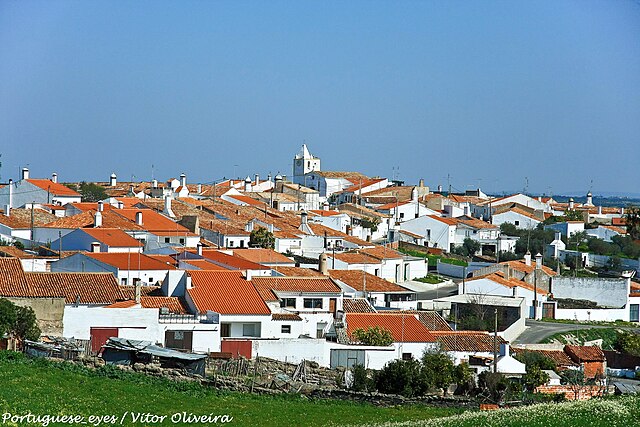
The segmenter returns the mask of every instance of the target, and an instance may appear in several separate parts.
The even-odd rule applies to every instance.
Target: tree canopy
[[[275,238],[272,232],[263,227],[259,227],[251,231],[250,238],[249,242],[250,246],[255,247],[271,249],[275,248]]]
[[[29,340],[37,340],[41,333],[36,323],[36,318],[35,314],[31,308],[18,306],[6,299],[0,299],[0,337],[6,334],[20,340],[28,339]]]

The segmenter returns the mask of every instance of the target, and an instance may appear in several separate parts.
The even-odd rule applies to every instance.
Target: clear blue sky
[[[55,170],[62,180],[105,180],[113,170],[123,179],[148,180],[154,164],[156,178],[165,179],[186,172],[190,182],[207,182],[224,176],[291,172],[291,160],[305,139],[312,153],[321,156],[324,170],[358,170],[370,175],[391,176],[398,165],[400,178],[412,183],[423,177],[428,185],[446,184],[449,173],[453,187],[461,190],[478,186],[493,191],[522,190],[528,177],[529,191],[552,193],[589,190],[600,191],[640,192],[640,3],[632,1],[347,1],[335,2],[277,1],[39,1],[0,0],[0,144],[2,181],[17,177],[17,168],[28,164],[33,176],[47,177]]]

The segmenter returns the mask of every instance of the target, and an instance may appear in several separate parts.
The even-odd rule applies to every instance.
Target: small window
[[[281,302],[280,306],[286,308],[295,308],[296,306],[296,299],[294,298],[283,298],[281,301]]]
[[[126,286],[127,284],[127,278],[122,278],[121,281],[121,285]]]
[[[400,219],[403,219],[404,217],[404,213],[400,213],[399,216]]]
[[[374,275],[377,276],[379,276],[379,269],[375,269],[374,271]]]
[[[515,222],[515,226],[519,226],[519,222],[517,219]]]
[[[179,241],[180,244],[184,244],[185,243],[185,239],[184,238],[180,238]]]
[[[304,308],[313,309],[322,309],[323,304],[322,303],[322,298],[305,298],[304,301]]]
[[[148,280],[149,283],[154,283],[153,278],[151,277],[149,277]]]
[[[408,361],[413,359],[412,354],[413,353],[402,353],[402,360]]]
[[[228,246],[230,247],[234,247],[234,241],[230,240],[232,241],[228,241]]]
[[[282,325],[281,328],[281,333],[286,334],[290,334],[291,332],[291,325]]]
[[[165,237],[164,240],[165,243],[170,243],[170,239],[169,237]]]
[[[243,324],[243,336],[247,337],[251,337],[256,336],[255,331],[255,324]]]

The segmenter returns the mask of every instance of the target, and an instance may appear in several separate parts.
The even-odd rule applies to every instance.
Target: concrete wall
[[[618,320],[629,321],[630,315],[628,308],[616,309],[560,309],[556,308],[555,313],[555,319],[563,319],[583,321],[603,321],[612,322]]]
[[[19,298],[9,297],[8,300],[18,306],[25,307],[31,307],[35,313],[37,323],[43,335],[50,335],[61,336],[63,333],[63,319],[65,307],[65,298]]]
[[[555,298],[562,299],[566,299],[587,300],[595,302],[600,306],[605,307],[620,308],[626,305],[630,289],[630,279],[591,278],[569,277],[554,277],[551,281],[551,292]]]
[[[445,263],[438,261],[437,266],[437,270],[438,274],[459,278],[465,277],[465,274],[468,275],[474,271],[479,270],[488,266],[495,265],[490,263],[472,262],[466,267]]]

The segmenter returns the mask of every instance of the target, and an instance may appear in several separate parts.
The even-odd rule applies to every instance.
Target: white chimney
[[[411,200],[415,202],[419,201],[418,200],[418,192],[416,187],[413,187],[411,194]]]
[[[186,281],[185,285],[186,289],[192,289],[193,287],[192,283],[192,279],[187,273],[186,277]]]
[[[197,254],[200,256],[202,256],[203,252],[203,245],[200,243],[198,243],[197,246]]]
[[[250,192],[251,190],[251,180],[249,176],[247,176],[244,182],[244,191],[246,192]]]
[[[272,223],[270,223],[269,225],[268,223],[267,230],[272,233],[273,233],[274,229],[274,227]]]
[[[555,232],[555,239],[553,240],[560,241],[561,239],[561,232]]]
[[[10,216],[10,212],[11,208],[10,205],[7,204],[5,207],[5,215],[9,217]]]
[[[598,215],[602,215],[602,206],[598,206]]]
[[[424,187],[424,180],[422,177],[419,181],[419,187]]]
[[[183,172],[180,176],[180,182],[181,186],[186,187],[187,183],[186,180],[186,176]]]
[[[542,196],[538,196],[537,199],[539,202],[542,202]]]
[[[104,204],[103,201],[98,201],[97,204],[97,208],[98,212],[103,212],[104,208]]]
[[[139,225],[143,225],[143,221],[142,212],[138,211],[135,215],[136,224]]]
[[[103,222],[102,221],[102,215],[101,211],[97,211],[94,216],[94,227],[102,227]]]
[[[587,193],[586,200],[586,204],[590,206],[593,206],[592,200],[592,193],[590,191]]]
[[[54,172],[52,175],[51,181],[54,183],[57,183],[58,181],[58,177],[57,173]]]
[[[304,211],[302,211],[301,214],[301,225],[307,225],[307,213]]]
[[[500,344],[500,356],[510,356],[510,347],[508,343],[504,343]]]
[[[22,168],[22,172],[21,179],[24,180],[28,180],[29,178],[29,169],[25,167],[26,168]]]
[[[95,241],[91,243],[91,252],[94,253],[99,253],[100,251],[100,243]]]
[[[115,173],[112,173],[110,176],[109,186],[113,187],[117,185],[117,177]]]
[[[267,181],[271,182],[272,178],[272,175],[269,173],[267,177]]]
[[[164,208],[163,213],[167,216],[172,217],[170,218],[175,218],[175,214],[172,211],[172,206],[171,208],[172,203],[172,199],[170,195],[167,195],[165,198]]]
[[[625,212],[624,207],[621,207],[620,210],[620,215],[624,215]]]
[[[151,183],[153,189],[157,189],[158,187],[158,181],[155,179],[153,179]]]
[[[254,229],[254,225],[253,221],[249,221],[245,226],[245,231],[250,232],[252,232]]]
[[[200,194],[202,193],[202,184],[198,184],[197,187],[197,193]]]
[[[328,211],[329,211],[330,206],[328,202],[325,201],[323,204],[323,210]]]
[[[537,269],[541,269],[542,267],[543,262],[543,258],[541,254],[539,253],[537,253],[535,257],[536,259],[536,264],[535,268]]]
[[[259,178],[259,174],[255,174],[255,184],[253,185],[258,186],[260,182]]]
[[[443,189],[442,186],[443,185],[439,185],[437,186],[437,190],[440,194],[441,193]]]
[[[134,279],[135,293],[135,302],[136,304],[140,304],[141,302],[141,279],[137,278],[139,279]]]
[[[251,270],[246,270],[245,278],[247,281],[251,281],[253,275]]]
[[[531,266],[531,254],[528,250],[527,252],[524,256],[524,259],[525,265],[530,266]]]
[[[327,277],[328,273],[328,265],[327,256],[325,253],[321,253],[319,257],[319,272]]]
[[[574,200],[575,199],[571,198],[569,200],[569,209],[572,210],[574,209]]]

